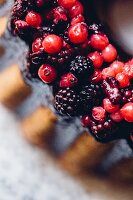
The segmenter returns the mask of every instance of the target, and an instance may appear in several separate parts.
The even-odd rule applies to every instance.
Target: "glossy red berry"
[[[79,16],[77,15],[82,15],[84,11],[84,10],[83,6],[81,2],[77,1],[74,6],[69,9],[69,14],[70,18],[73,18]]]
[[[115,77],[115,72],[113,68],[109,67],[105,68],[102,70],[102,76],[104,80],[108,77]]]
[[[120,109],[122,110],[120,110],[122,115],[125,120],[129,122],[133,122],[133,102],[132,104],[131,102],[126,104]]]
[[[38,51],[43,50],[42,44],[43,38],[37,38],[32,44],[32,52],[35,52],[33,53],[38,52],[40,52]]]
[[[112,62],[116,59],[117,55],[117,51],[115,47],[112,45],[110,44],[106,47],[105,48],[102,52],[103,57],[106,63],[107,62]]]
[[[87,116],[82,116],[81,120],[83,128],[84,127],[89,127],[90,125],[91,119],[90,121],[90,116],[86,115]]]
[[[116,75],[119,73],[123,72],[124,68],[124,63],[120,61],[114,61],[110,66],[114,71]]]
[[[88,55],[88,56],[92,61],[95,68],[101,68],[103,64],[103,58],[101,54],[102,53],[100,53],[96,51],[94,52],[93,52],[89,54]]]
[[[58,0],[58,4],[61,6],[62,6],[67,9],[68,9],[75,5],[76,1],[77,0]]]
[[[84,16],[80,14],[81,15],[75,16],[77,17],[72,18],[71,23],[71,25],[74,25],[78,23],[84,22],[85,20]]]
[[[42,44],[43,47],[46,52],[50,54],[55,54],[59,53],[63,45],[63,41],[62,41],[61,37],[58,36],[53,34],[49,34],[51,35],[46,36],[43,41]]]
[[[123,119],[122,115],[119,109],[118,111],[111,114],[110,115],[111,119],[115,122],[121,122]]]
[[[102,107],[94,107],[92,110],[92,116],[96,121],[100,121],[104,119],[106,115],[106,112],[104,108]]]
[[[65,88],[69,87],[69,88],[74,86],[78,83],[78,79],[71,73],[66,73],[68,74],[64,74],[61,78],[60,83],[59,81],[59,85],[61,88]]]
[[[43,64],[39,69],[38,74],[41,80],[45,83],[49,84],[55,81],[56,77],[57,77],[57,73],[54,67],[48,64]]]
[[[26,20],[27,24],[33,27],[37,27],[41,26],[42,22],[42,17],[40,16],[41,15],[35,12],[31,11],[27,13],[29,14],[26,15]]]
[[[68,33],[69,38],[71,42],[76,44],[81,43],[82,43],[87,40],[88,36],[88,30],[86,25],[82,23],[78,23],[78,24],[73,25],[69,28]]]
[[[124,73],[118,73],[116,76],[117,81],[118,81],[121,88],[124,88],[129,86],[130,82],[128,75]]]
[[[113,113],[117,111],[119,109],[119,105],[113,105],[109,99],[107,98],[106,97],[103,101],[103,106],[105,110],[109,113]]]
[[[94,72],[93,76],[92,76],[90,81],[93,83],[97,83],[102,81],[103,79],[101,70],[98,69],[97,68]]]
[[[90,39],[91,44],[94,49],[99,50],[103,50],[109,43],[109,41],[106,35],[98,34],[93,34]]]

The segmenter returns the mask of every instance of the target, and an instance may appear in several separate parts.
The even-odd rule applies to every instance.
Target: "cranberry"
[[[113,68],[109,67],[105,68],[102,70],[102,76],[104,80],[108,77],[115,77],[115,72]]]
[[[113,113],[117,111],[119,109],[119,105],[113,105],[109,99],[107,98],[106,97],[103,101],[103,106],[105,110],[109,113]]]
[[[122,115],[125,120],[129,122],[133,122],[133,102],[132,104],[131,102],[126,104],[120,109],[122,110],[120,110]]]
[[[71,25],[74,25],[78,23],[84,22],[85,20],[84,16],[80,14],[81,15],[75,16],[77,17],[72,18],[71,23]]]
[[[93,34],[90,39],[92,47],[97,50],[103,50],[109,43],[109,41],[106,35],[98,34]]]
[[[96,52],[93,52],[89,54],[88,55],[88,56],[92,61],[95,68],[101,68],[103,64],[103,58],[101,54],[99,52],[95,51]]]
[[[37,38],[32,44],[32,51],[35,52],[33,53],[38,52],[43,49],[42,44],[43,38]]]
[[[53,10],[54,21],[56,24],[60,21],[67,21],[67,17],[65,9],[62,7],[59,6]]]
[[[92,116],[95,120],[100,121],[104,119],[106,114],[106,112],[104,108],[102,107],[94,107],[92,110]]]
[[[94,72],[93,76],[91,78],[91,82],[93,83],[97,83],[103,80],[102,74],[101,70],[96,69]]]
[[[67,9],[68,9],[75,5],[76,1],[77,0],[58,0],[58,4],[61,6],[62,6]]]
[[[78,24],[73,25],[69,28],[68,32],[68,36],[69,36],[71,42],[78,44],[78,43],[82,43],[87,40],[88,34],[88,30],[86,25],[82,23],[78,23]]]
[[[83,6],[81,2],[77,1],[74,6],[69,9],[69,14],[70,18],[73,18],[81,14],[83,14],[84,10]]]
[[[117,51],[115,47],[112,45],[110,44],[106,47],[105,48],[102,52],[103,57],[106,62],[112,62],[116,59],[117,55]]]
[[[124,68],[124,63],[119,61],[115,61],[110,65],[111,69],[112,67],[116,75],[119,73],[123,72]]]
[[[90,126],[90,121],[91,123],[90,116],[86,115],[87,116],[82,116],[81,121],[83,126],[86,127]]]
[[[26,16],[26,21],[30,26],[37,27],[41,26],[42,22],[42,18],[38,13],[32,11],[28,12],[28,14]]]
[[[53,34],[49,34],[51,35],[46,36],[43,41],[42,44],[43,47],[46,52],[50,54],[55,54],[59,53],[63,45],[63,41],[62,41],[61,37],[58,36]]]
[[[123,119],[122,115],[120,111],[116,111],[118,112],[115,112],[110,115],[111,119],[115,122],[121,122]]]
[[[45,83],[49,84],[55,81],[56,77],[57,77],[57,73],[55,69],[55,68],[48,64],[43,64],[39,69],[38,74],[41,80]]]
[[[117,81],[118,81],[121,88],[123,88],[128,87],[130,83],[128,75],[127,75],[123,73],[118,73],[116,76]]]
[[[66,73],[68,74],[64,74],[61,78],[60,83],[59,81],[59,86],[62,88],[72,87],[76,85],[78,81],[78,79],[71,73]]]

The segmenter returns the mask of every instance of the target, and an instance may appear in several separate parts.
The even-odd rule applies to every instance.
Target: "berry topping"
[[[31,25],[29,26],[37,27],[41,26],[42,22],[42,18],[38,13],[31,11],[26,15],[26,20],[27,24]]]
[[[113,113],[117,111],[119,109],[119,105],[113,105],[109,99],[107,98],[106,97],[103,101],[103,106],[105,110],[109,113]]]
[[[78,1],[77,1],[74,6],[69,9],[69,14],[70,18],[73,18],[79,16],[77,15],[82,15],[84,11],[83,5]]]
[[[94,67],[91,60],[89,58],[82,56],[76,56],[74,60],[73,59],[70,65],[70,72],[76,76],[77,78],[82,79],[89,79],[89,77],[93,74],[94,68]]]
[[[103,64],[103,60],[104,61],[102,56],[99,52],[95,51],[96,52],[93,52],[89,54],[88,55],[88,56],[92,61],[95,68],[101,68]]]
[[[77,23],[77,24],[71,26],[68,31],[68,35],[70,39],[70,41],[76,44],[81,43],[83,43],[86,39],[87,41],[88,36],[88,32],[87,27],[85,24],[81,23]]]
[[[69,88],[74,86],[78,83],[78,79],[71,73],[70,73],[63,75],[61,78],[59,85],[61,88],[65,88],[69,87]]]
[[[46,52],[50,54],[54,54],[59,53],[63,45],[62,39],[58,36],[53,34],[46,36],[43,41],[42,44],[43,47]]]
[[[95,119],[97,121],[101,121],[105,118],[106,114],[106,112],[104,108],[102,107],[94,107],[92,110],[92,115],[93,119]]]
[[[107,48],[107,46],[109,43],[109,41],[106,35],[98,34],[93,34],[91,37],[90,41],[93,48],[97,50],[103,50],[106,46]]]
[[[59,112],[62,114],[66,114],[70,116],[74,116],[78,115],[79,107],[80,102],[78,96],[75,91],[69,88],[65,88],[67,89],[62,89],[57,92],[55,96],[55,107],[58,111]]]
[[[123,73],[118,73],[116,76],[116,80],[118,81],[121,88],[123,88],[128,87],[130,83],[128,75],[127,75]]]
[[[58,0],[59,5],[63,6],[64,8],[68,9],[75,5],[76,1],[77,0]]]
[[[105,48],[102,52],[103,57],[106,62],[112,62],[116,59],[117,55],[117,51],[115,47],[113,45],[109,44],[109,45],[105,47]]]
[[[87,116],[83,116],[81,119],[81,121],[83,126],[86,127],[90,126],[90,122],[91,122],[90,116],[86,115]]]
[[[57,74],[56,70],[51,66],[47,64],[43,64],[39,69],[38,74],[41,80],[45,83],[49,84],[55,81]]]
[[[121,109],[122,110],[120,110],[122,115],[125,120],[129,122],[133,122],[133,103],[128,103],[124,105]]]

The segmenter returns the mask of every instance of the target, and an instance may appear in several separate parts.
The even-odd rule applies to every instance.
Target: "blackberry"
[[[102,92],[102,91],[99,85],[90,84],[92,85],[87,85],[82,87],[82,91],[81,89],[80,95],[82,106],[82,110],[83,114],[85,114],[89,113],[90,109],[94,106],[99,106],[102,100],[101,100],[103,95]]]
[[[47,60],[48,63],[55,65],[58,67],[58,66],[62,65],[63,68],[63,64],[64,66],[64,68],[67,64],[72,58],[75,54],[75,50],[69,45],[67,43],[59,53],[55,55],[50,55],[49,53]],[[62,70],[62,68],[60,69]]]
[[[38,77],[38,70],[40,66],[44,63],[45,63],[46,57],[47,59],[47,54],[43,51],[39,51],[41,52],[32,53],[30,52],[27,57],[27,67],[29,71],[32,75],[34,77]]]
[[[76,92],[73,90],[69,88],[65,88],[67,89],[62,89],[57,92],[55,96],[54,104],[56,109],[59,113],[64,114],[70,116],[77,116],[79,113],[80,105],[80,101],[78,96]]]
[[[70,66],[70,72],[75,75],[78,79],[84,81],[84,80],[89,79],[89,77],[93,74],[94,70],[94,67],[92,61],[88,58],[87,57],[78,55],[79,56],[76,56],[74,60],[71,61]]]
[[[42,37],[46,34],[53,34],[55,31],[55,24],[50,24],[52,25],[48,25],[41,27],[38,28],[38,32],[36,33],[36,37]]]
[[[98,24],[94,23],[90,25],[89,28],[89,33],[92,34],[96,34],[100,32],[103,32],[103,25],[102,24]]]

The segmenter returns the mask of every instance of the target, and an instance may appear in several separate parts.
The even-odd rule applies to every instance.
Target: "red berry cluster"
[[[56,88],[55,97],[55,106],[58,111],[64,114],[81,116],[81,119],[83,126],[88,127],[93,135],[97,138],[111,138],[118,130],[118,126],[124,127],[124,124],[133,123],[133,61],[132,59],[127,62],[125,62],[120,58],[118,50],[107,35],[101,25],[95,23],[89,22],[88,17],[85,13],[87,8],[86,4],[86,0],[59,0],[55,1],[45,0],[37,0],[33,2],[29,0],[26,9],[24,5],[25,0],[16,0],[12,13],[11,19],[14,34],[19,36],[28,43],[30,49],[29,54],[28,68],[29,72],[34,74],[40,78],[44,83],[52,85]],[[102,91],[100,96],[96,95],[99,94],[96,88]],[[93,101],[90,97],[94,98]]]

